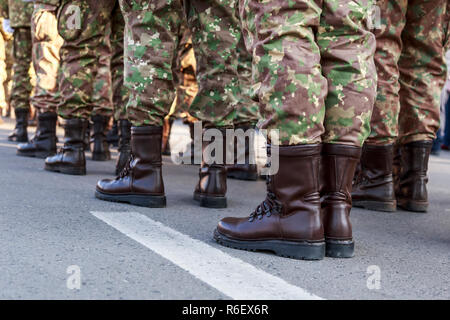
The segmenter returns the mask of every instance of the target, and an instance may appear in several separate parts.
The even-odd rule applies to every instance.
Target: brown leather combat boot
[[[352,181],[358,163],[361,155],[361,148],[359,147],[336,144],[323,144],[321,164],[321,203],[326,245],[326,254],[328,257],[343,258],[349,258],[354,256],[354,243],[352,233],[352,226],[350,220],[350,213],[352,206],[352,199],[351,195]]]
[[[17,109],[19,110],[15,110],[16,122],[15,128],[14,129],[12,133],[8,136],[8,140],[10,141],[19,142],[28,142],[28,137],[27,130],[28,124],[29,110],[23,109]]]
[[[363,147],[359,171],[355,177],[353,184],[352,197],[354,207],[359,207],[376,211],[395,212],[397,206],[394,189],[393,174],[393,145],[378,146],[365,144]]]
[[[22,156],[31,157],[35,157],[43,159],[56,153],[56,132],[57,114],[54,112],[45,112],[41,113],[37,116],[38,120],[36,133],[34,137],[27,143],[19,144],[17,150],[17,155]]]
[[[215,162],[208,164],[205,159],[205,154],[203,153],[210,143],[214,143],[214,140],[210,142],[202,138],[202,151],[203,155],[202,160],[202,164],[199,170],[199,180],[194,192],[194,200],[198,201],[201,207],[216,208],[227,208],[227,202],[226,196],[227,188],[227,171],[224,163],[226,158],[226,129],[217,130],[221,132],[223,151],[223,159],[218,159],[220,163]]]
[[[64,145],[57,154],[46,158],[45,163],[45,170],[63,173],[63,174],[80,175],[86,175],[86,164],[83,141],[88,122],[89,120],[73,118],[62,121],[62,125],[65,131],[64,140]]]
[[[417,141],[406,144],[400,146],[400,168],[395,192],[396,194],[398,206],[406,210],[416,212],[426,212],[429,204],[428,199],[427,188],[428,176],[427,176],[429,157],[432,146],[432,141]]]
[[[267,197],[248,218],[240,218],[228,217],[221,220],[214,233],[214,238],[218,243],[233,248],[254,251],[261,250],[273,252],[278,255],[297,259],[314,260],[324,259],[325,251],[325,241],[320,209],[319,178],[319,169],[321,145],[300,145],[296,146],[280,146],[278,151],[279,159],[279,169],[276,174],[267,176]],[[272,157],[277,156],[275,149],[271,150]]]
[[[247,130],[251,130],[249,137],[246,137],[243,148],[241,150],[235,138],[234,147],[234,164],[226,164],[227,172],[227,177],[234,179],[255,181],[258,180],[258,174],[257,169],[256,160],[253,153],[252,159],[249,158],[251,157],[250,152],[251,148],[254,148],[254,144],[253,144],[255,137],[254,127],[248,126],[243,127],[236,127],[235,130],[242,129],[245,134]]]
[[[108,201],[128,203],[134,205],[155,208],[166,207],[166,201],[162,173],[162,159],[161,155],[162,133],[162,127],[158,126],[131,127],[131,156],[127,164],[124,169],[117,178],[113,180],[109,179],[100,180],[97,184],[95,195],[99,199]]]
[[[109,117],[98,115],[92,116],[93,125],[93,129],[92,133],[91,142],[93,144],[92,151],[92,161],[106,161],[111,159],[109,148],[109,144],[107,141],[106,137],[108,130]]]
[[[131,123],[127,120],[118,120],[118,132],[119,138],[118,147],[119,155],[117,159],[116,166],[116,175],[119,175],[122,171],[131,155],[131,143],[130,145],[131,137]]]

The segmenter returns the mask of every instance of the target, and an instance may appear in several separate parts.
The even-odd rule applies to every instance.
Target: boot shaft
[[[139,127],[131,127],[131,147],[133,160],[130,164],[130,175],[132,175],[132,191],[140,193],[164,194],[164,187],[162,173],[162,157],[161,153],[162,133],[162,127],[158,126],[143,126]]]
[[[423,203],[424,209],[428,204],[428,199],[427,188],[428,176],[427,176],[429,157],[432,146],[432,141],[417,141],[400,146],[400,172],[396,187],[396,195],[400,202],[402,207],[406,206],[402,203],[406,201],[420,202]],[[425,209],[423,210],[416,210],[419,211],[426,211]]]
[[[279,163],[279,170],[273,175],[267,176],[269,192],[273,192],[275,198],[283,204],[281,215],[288,215],[297,211],[308,210],[312,212],[320,205],[319,182],[319,172],[321,145],[317,144],[313,145],[280,146],[276,148],[271,147],[269,152],[272,159],[277,156]]]
[[[56,136],[57,114],[54,112],[45,112],[43,113],[39,113],[38,117],[38,121],[36,133],[36,136]]]
[[[162,126],[141,126],[139,127],[131,127],[131,147],[132,153],[135,159],[139,159],[139,161],[143,163],[161,165],[162,161],[161,149],[162,135]]]
[[[131,139],[131,123],[127,120],[119,120],[118,126],[119,140],[119,149],[121,145],[122,144],[129,144]]]
[[[409,143],[401,146],[400,152],[401,160],[401,169],[402,175],[411,174],[424,177],[427,175],[429,158],[432,146],[432,141],[417,141],[415,142]]]
[[[92,117],[92,121],[93,127],[92,135],[95,139],[96,136],[101,136],[101,137],[106,139],[106,136],[108,128],[109,121],[109,117],[107,117],[99,115],[96,115]]]
[[[351,195],[352,187],[352,182],[361,154],[361,148],[359,147],[336,144],[323,144],[321,164],[321,198],[322,214],[326,239],[331,241],[335,240],[340,241],[352,241],[352,226],[350,220],[350,213],[352,205],[352,199]]]
[[[380,146],[370,145],[364,144],[362,151],[360,163],[361,165],[361,172],[366,178],[370,180],[383,179],[387,175],[391,175],[393,170],[394,144]]]
[[[16,124],[16,128],[19,127],[25,127],[25,130],[28,125],[29,111],[30,110],[24,109],[17,109],[16,111],[15,109]]]
[[[76,145],[76,146],[80,145],[84,147],[83,141],[85,136],[88,124],[88,120],[79,118],[71,118],[69,119],[64,119],[61,124],[64,129],[64,144],[67,145]]]

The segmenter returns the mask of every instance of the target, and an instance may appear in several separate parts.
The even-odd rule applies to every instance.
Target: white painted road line
[[[94,216],[178,266],[202,281],[213,287],[232,299],[256,300],[261,299],[287,300],[296,299],[300,300],[311,299],[323,299],[301,288],[288,283],[284,280],[261,270],[250,264],[229,255],[201,241],[192,238],[138,213],[132,212],[91,212]]]

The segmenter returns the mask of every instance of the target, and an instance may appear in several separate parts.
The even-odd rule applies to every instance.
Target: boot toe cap
[[[220,220],[217,226],[217,231],[222,234],[229,237],[238,238],[242,237],[240,230],[240,226],[243,222],[247,220],[246,218],[227,217]]]
[[[96,188],[98,191],[107,193],[110,192],[110,188],[112,181],[111,179],[102,179],[97,182]]]

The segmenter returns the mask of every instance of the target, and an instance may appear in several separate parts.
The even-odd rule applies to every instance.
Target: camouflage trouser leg
[[[98,115],[107,116],[114,116],[113,97],[112,74],[111,66],[112,56],[112,49],[110,40],[112,23],[108,23],[105,34],[100,44],[95,49],[103,54],[97,57],[98,65],[97,71],[95,75],[93,86],[92,105],[92,116]]]
[[[11,95],[11,105],[15,110],[20,109],[24,109],[28,110],[30,106],[30,96],[32,89],[29,72],[32,58],[32,50],[31,29],[26,27],[22,28],[15,28],[14,33],[13,54],[14,58],[13,67],[13,80]]]
[[[238,99],[240,99],[239,107],[234,122],[234,126],[255,126],[260,118],[258,98],[254,92],[252,85],[252,56],[246,49],[243,36],[242,35],[237,47],[238,63],[238,68],[237,70],[238,74],[239,86]]]
[[[447,0],[409,0],[406,16],[406,24],[402,34],[403,48],[398,64],[400,73],[400,89],[399,140],[400,144],[423,140],[433,140],[439,127],[440,117],[440,95],[446,79],[445,53],[444,48],[447,40],[444,30],[444,22],[448,21],[446,17],[447,4]]]
[[[125,80],[132,93],[127,108],[129,119],[136,125],[148,124],[155,125],[162,125],[162,119],[168,114],[175,95],[173,66],[177,55],[185,10],[182,1],[156,0],[152,1],[122,0],[121,2],[129,34],[126,43]],[[190,114],[205,122],[205,126],[232,127],[239,109],[240,91],[237,73],[238,60],[236,50],[241,36],[238,21],[235,16],[235,0],[190,0],[184,2],[188,10],[188,25],[193,35],[192,39],[198,65],[197,76],[199,91],[189,109]]]
[[[181,0],[154,0],[150,1],[138,0],[120,0],[120,2],[126,25],[125,34],[125,52],[124,56],[125,66],[125,83],[130,91],[130,98],[127,104],[127,116],[134,126],[149,125],[162,126],[164,118],[169,112],[176,95],[173,79],[173,69],[177,55],[181,27],[184,14]]]
[[[92,113],[107,116],[112,116],[111,94],[110,55],[110,44],[107,38],[110,33],[111,23],[111,15],[116,1],[78,0],[63,0],[59,10],[58,30],[64,41],[60,51],[61,61],[60,65],[61,75],[59,81],[59,88],[61,96],[58,113],[64,118],[83,118],[88,119]]]
[[[7,105],[6,96],[4,87],[4,83],[5,83],[7,78],[6,65],[6,58],[5,41],[2,34],[0,32],[0,117],[1,119],[3,109],[6,109]]]
[[[205,126],[228,127],[233,127],[234,122],[241,107],[241,94],[237,72],[238,60],[237,49],[241,36],[240,26],[236,14],[237,0],[188,0],[188,24],[193,36],[192,40],[197,61],[197,80],[199,84],[199,91],[190,108],[190,113],[195,117],[202,120]]]
[[[12,87],[13,62],[13,49],[12,51],[13,44],[13,40],[11,39],[5,42],[6,68],[6,72],[7,76],[5,81],[3,85],[4,87],[6,99],[7,103],[10,104],[11,91]]]
[[[111,66],[112,88],[113,96],[114,116],[115,120],[121,120],[126,119],[126,104],[129,98],[129,94],[127,89],[124,85],[124,26],[125,22],[117,0],[112,16],[111,46],[112,49]]]
[[[368,22],[372,2],[368,0],[353,1],[337,0],[301,0],[293,2],[280,0],[265,2],[254,0],[241,0],[241,10],[245,39],[252,52],[254,64],[253,70],[260,101],[261,112],[265,120],[263,128],[279,130],[280,142],[285,145],[308,144],[323,142],[361,146],[368,134],[371,111],[375,93],[376,75],[373,57],[375,46],[375,39],[368,29]]]
[[[188,29],[187,25],[182,26],[181,39],[179,45],[179,49],[174,70],[174,80],[177,92],[177,102],[176,113],[189,112],[189,108],[193,101],[198,91],[198,84],[196,78],[196,72],[197,68],[190,30]]]
[[[56,16],[54,12],[41,10],[36,9],[33,13],[32,22],[33,64],[36,75],[36,84],[33,96],[31,98],[31,104],[41,112],[56,112],[59,101],[59,95],[57,85],[57,76],[59,68],[59,51],[62,45],[63,41],[58,33]]]
[[[446,41],[445,31],[448,27],[448,20],[445,24],[446,0],[379,0],[377,4],[381,13],[381,27],[375,30],[377,41],[377,47],[375,58],[379,78],[377,97],[371,122],[371,134],[367,142],[368,144],[379,145],[392,144],[399,138],[402,143],[406,143],[419,140],[433,140],[439,125],[439,102],[441,91],[445,78],[444,46]]]

